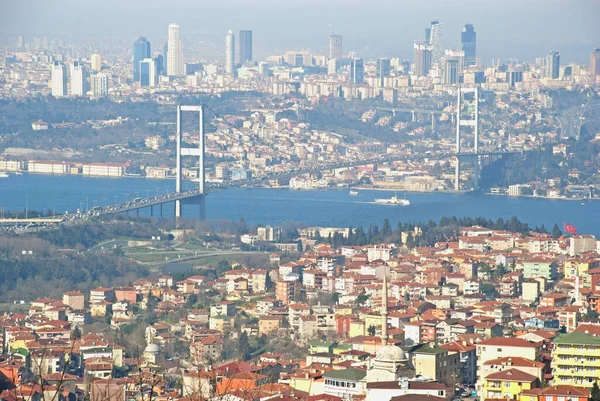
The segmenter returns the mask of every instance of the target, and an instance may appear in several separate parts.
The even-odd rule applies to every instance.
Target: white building
[[[226,55],[225,70],[226,74],[230,75],[234,75],[234,65],[235,61],[234,58],[235,38],[232,30],[229,30],[226,39]]]
[[[179,26],[178,24],[173,23],[168,26],[168,40],[167,44],[168,48],[167,53],[167,74],[170,76],[184,76],[184,68],[183,55],[180,37]]]
[[[100,72],[101,70],[101,55],[99,54],[92,54],[90,60],[91,66],[91,70],[96,72]]]
[[[52,87],[52,96],[57,97],[63,97],[67,95],[66,66],[61,62],[55,61],[52,67],[51,73]]]
[[[101,73],[92,76],[91,84],[93,97],[102,97],[108,95],[108,75]]]
[[[85,86],[86,83],[85,78],[85,73],[84,69],[82,65],[79,61],[75,61],[71,67],[71,96],[83,96],[87,92]]]

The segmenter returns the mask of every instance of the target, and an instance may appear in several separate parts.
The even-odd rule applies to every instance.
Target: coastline
[[[526,195],[513,195],[503,194],[483,193],[484,195],[504,197],[517,198],[543,199],[546,200],[570,201],[592,201],[599,200],[600,198],[586,198],[582,197],[562,198],[550,197],[546,196]]]

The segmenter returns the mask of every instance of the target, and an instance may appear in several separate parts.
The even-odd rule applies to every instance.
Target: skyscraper
[[[156,61],[151,58],[147,58],[140,61],[140,85],[143,87],[152,87],[156,86],[157,80],[157,74]]]
[[[149,41],[144,37],[140,37],[134,42],[133,49],[133,72],[134,70],[133,78],[135,82],[139,81],[139,65],[140,61],[151,56],[151,46]]]
[[[444,59],[444,83],[447,85],[454,85],[459,83],[459,66],[460,62],[458,57],[446,56]]]
[[[553,79],[559,79],[560,63],[560,53],[557,51],[551,51],[546,58],[546,77]]]
[[[226,39],[226,53],[225,70],[226,74],[230,75],[234,75],[234,65],[235,61],[234,58],[235,38],[232,30],[229,30]]]
[[[167,61],[167,75],[172,76],[184,76],[184,68],[183,55],[180,37],[179,26],[178,24],[173,23],[168,26],[168,42]]]
[[[476,65],[476,33],[472,24],[466,24],[461,33],[461,47],[465,54],[465,66]]]
[[[385,76],[386,77],[390,75],[391,66],[391,63],[389,59],[385,59],[383,58],[378,60],[377,59],[376,67],[376,71],[379,84],[380,87],[384,87],[385,80]]]
[[[17,39],[17,49],[24,49],[25,45],[25,43],[24,36],[20,35]]]
[[[342,36],[340,35],[331,34],[329,37],[329,44],[328,48],[329,54],[329,60],[334,59],[338,60],[342,58]]]
[[[92,54],[90,58],[91,68],[91,70],[97,72],[101,71],[101,55],[99,54]]]
[[[253,61],[252,46],[252,30],[239,30],[239,63],[243,64],[248,61]]]
[[[78,61],[74,61],[71,67],[71,96],[83,96],[87,92],[85,76],[85,71],[82,64]]]
[[[595,76],[596,75],[600,75],[600,47],[598,48],[597,48],[591,53],[590,58],[590,74]]]
[[[59,61],[54,61],[51,72],[52,86],[52,96],[57,97],[63,97],[67,95],[66,67],[63,63]]]
[[[91,77],[91,87],[92,93],[94,97],[102,97],[108,95],[108,76],[103,73],[99,73]]]
[[[156,64],[156,69],[157,75],[164,75],[165,71],[164,70],[164,60],[163,55],[160,54],[154,59]]]
[[[166,42],[163,48],[163,54],[162,52],[163,58],[163,67],[162,74],[165,75],[167,74],[167,69],[168,51],[168,42]]]
[[[434,64],[439,63],[441,58],[443,54],[442,26],[439,21],[435,20],[431,22],[430,33],[430,38],[429,43],[431,46],[431,62]]]
[[[427,76],[431,68],[432,50],[432,45],[420,42],[415,42],[414,45],[414,74],[418,76]]]
[[[359,84],[363,83],[364,79],[364,63],[363,59],[359,58],[355,58],[350,60],[350,78],[351,82]]]

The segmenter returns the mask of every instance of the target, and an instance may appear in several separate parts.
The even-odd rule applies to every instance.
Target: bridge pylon
[[[456,156],[455,179],[455,190],[460,191],[460,164],[462,158],[469,159],[473,158],[473,189],[478,190],[479,168],[479,87],[469,88],[459,87],[457,93],[456,133]],[[464,126],[472,127],[474,137],[473,156],[469,155],[465,157],[461,156],[461,127],[466,127]],[[466,119],[463,115],[462,108],[463,95],[467,93],[474,93],[474,113],[472,117]]]
[[[206,193],[205,188],[205,136],[204,109],[204,105],[192,106],[178,104],[177,108],[176,157],[176,193],[182,193],[182,156],[197,156],[199,168],[198,177],[198,185],[199,195],[193,198],[184,200],[175,200],[175,215],[178,226],[179,224],[179,218],[182,217],[183,210],[182,205],[185,203],[198,204],[200,208],[199,219],[204,220],[206,211],[205,200]],[[199,116],[199,146],[196,148],[182,148],[182,137],[183,133],[182,118],[183,112],[197,112]]]

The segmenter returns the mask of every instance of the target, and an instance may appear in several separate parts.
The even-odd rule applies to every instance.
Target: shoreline
[[[570,201],[592,201],[599,200],[600,198],[592,198],[576,197],[568,198],[558,197],[560,198],[544,196],[528,195],[512,195],[504,194],[484,193],[484,195],[504,197],[517,198],[543,199],[546,200]]]

